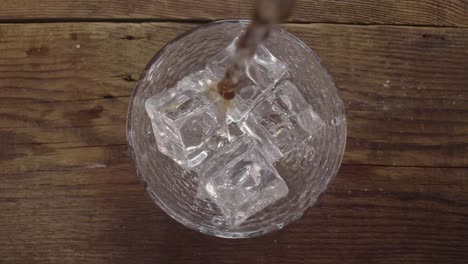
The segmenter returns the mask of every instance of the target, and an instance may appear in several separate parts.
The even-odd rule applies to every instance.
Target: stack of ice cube
[[[244,65],[245,75],[228,110],[226,119],[219,117],[219,106],[225,101],[220,97],[212,97],[216,92],[216,84],[223,76],[227,69],[231,65],[235,49],[235,43],[232,44],[213,58],[202,71],[191,74],[178,82],[175,87],[166,90],[148,99],[145,106],[152,123],[153,131],[159,150],[172,159],[185,169],[197,171],[199,179],[199,196],[211,199],[219,208],[228,224],[234,227],[242,224],[245,220],[288,194],[288,187],[273,165],[275,161],[292,152],[307,139],[313,136],[320,130],[324,123],[307,102],[296,86],[285,78],[287,66],[276,58],[263,46],[259,47],[254,57]]]

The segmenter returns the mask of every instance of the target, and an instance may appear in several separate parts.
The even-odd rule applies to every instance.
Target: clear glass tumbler
[[[340,167],[345,147],[346,135],[346,122],[344,106],[338,94],[333,80],[321,63],[319,57],[299,39],[279,27],[275,27],[264,45],[281,61],[287,64],[289,69],[286,78],[294,83],[325,124],[318,134],[304,143],[300,149],[280,159],[274,165],[289,187],[288,195],[249,218],[239,226],[235,227],[228,225],[216,205],[206,199],[202,199],[197,195],[198,181],[196,174],[183,169],[169,158],[158,151],[151,125],[150,119],[145,111],[145,101],[165,89],[171,88],[186,75],[203,69],[216,54],[227,47],[248,25],[249,21],[220,21],[198,27],[178,37],[162,49],[149,63],[132,97],[128,115],[127,135],[133,160],[138,174],[151,197],[166,213],[185,226],[206,234],[229,238],[247,238],[261,235],[280,229],[291,222],[300,218],[309,207],[315,204],[319,195],[326,190]]]

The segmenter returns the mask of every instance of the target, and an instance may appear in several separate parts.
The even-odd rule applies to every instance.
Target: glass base
[[[206,234],[229,238],[246,238],[265,234],[280,229],[289,223],[301,217],[308,207],[315,203],[319,195],[325,191],[337,172],[341,162],[345,146],[346,134],[346,120],[343,102],[339,97],[334,82],[313,51],[293,35],[282,29],[275,27],[269,38],[264,45],[274,56],[287,65],[288,73],[282,78],[293,83],[312,107],[319,118],[323,121],[323,125],[314,137],[308,138],[294,151],[285,155],[274,163],[275,168],[289,187],[288,195],[245,220],[239,225],[233,225],[226,222],[223,213],[213,201],[199,195],[199,181],[197,173],[186,170],[158,150],[150,119],[145,110],[145,103],[147,99],[161,93],[174,86],[187,75],[205,69],[207,64],[214,56],[227,47],[248,25],[249,21],[220,21],[198,27],[178,37],[161,50],[148,65],[139,84],[134,91],[129,109],[127,135],[133,160],[138,173],[152,199],[168,214],[179,222],[188,227]]]

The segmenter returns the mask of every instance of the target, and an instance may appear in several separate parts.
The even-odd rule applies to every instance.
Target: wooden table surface
[[[348,125],[348,142],[343,164],[329,191],[300,220],[273,234],[248,240],[232,240],[209,237],[190,230],[175,222],[153,203],[140,184],[130,160],[125,136],[126,112],[131,94],[145,65],[163,45],[186,30],[210,21],[231,18],[249,18],[254,1],[242,0],[40,0],[1,0],[0,5],[0,263],[274,263],[468,263],[468,0],[300,0],[294,16],[284,27],[302,39],[320,55],[334,77],[347,109]]]

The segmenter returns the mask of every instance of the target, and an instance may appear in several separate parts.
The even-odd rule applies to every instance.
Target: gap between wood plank
[[[55,23],[130,23],[169,23],[192,24],[201,24],[219,21],[223,20],[197,19],[127,19],[123,18],[113,19],[102,19],[92,18],[88,19],[78,18],[34,18],[32,19],[0,19],[0,24],[32,24]],[[406,27],[425,28],[423,27],[432,28],[468,28],[468,26],[455,26],[437,25],[415,24],[389,24],[381,23],[383,24],[375,23],[350,23],[328,22],[315,22],[297,21],[293,20],[286,23],[292,25],[296,24],[305,25],[338,25],[361,26],[385,26]],[[234,19],[226,19],[230,21]],[[239,20],[245,20],[244,18]]]

